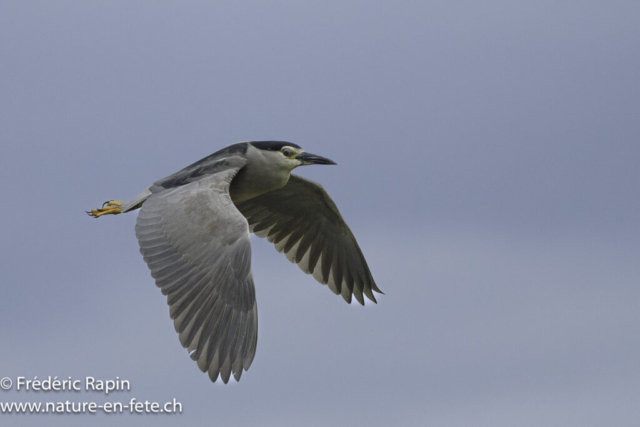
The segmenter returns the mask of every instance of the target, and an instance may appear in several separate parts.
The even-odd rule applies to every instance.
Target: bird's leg
[[[114,215],[119,214],[123,211],[119,206],[126,202],[113,200],[103,203],[102,207],[97,209],[93,209],[90,211],[86,211],[88,215],[93,216],[91,217],[97,218],[104,215],[112,214]]]

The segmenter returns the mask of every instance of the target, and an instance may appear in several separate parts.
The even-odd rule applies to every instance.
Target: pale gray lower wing
[[[274,244],[277,250],[284,253],[290,261],[296,263],[305,273],[312,274],[320,283],[328,285],[333,292],[340,295],[350,304],[352,294],[364,306],[363,294],[376,303],[372,290],[381,293],[376,285],[362,253],[351,231],[341,216],[336,206],[322,186],[314,182],[292,174],[287,184],[282,188],[242,202],[236,206],[248,220],[251,231],[260,237],[265,237]]]
[[[182,345],[189,351],[201,370],[208,373],[213,382],[219,375],[226,384],[232,371],[236,380],[249,368],[255,355],[257,340],[257,310],[251,267],[251,252],[248,223],[229,198],[229,185],[239,168],[233,168],[209,175],[197,181],[152,194],[144,203],[137,219],[136,232],[142,254],[158,286],[167,297],[171,316]]]

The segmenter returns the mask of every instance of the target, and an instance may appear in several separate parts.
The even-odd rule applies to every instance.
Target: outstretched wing
[[[236,380],[249,368],[255,355],[257,340],[257,310],[251,267],[251,252],[248,223],[232,202],[229,195],[229,184],[242,165],[208,175],[201,179],[154,193],[144,202],[137,220],[136,231],[141,253],[162,293],[167,296],[170,314],[182,345],[189,351],[201,370],[208,373],[213,382],[220,376],[226,384],[232,371]]]
[[[376,303],[372,290],[381,293],[376,285],[362,253],[351,231],[341,216],[336,206],[322,186],[314,182],[292,174],[287,184],[281,188],[240,203],[236,206],[248,220],[251,232],[274,243],[277,250],[284,253],[290,261],[296,263],[305,273],[312,274],[317,281],[328,286],[334,293],[339,294],[350,304],[352,295],[364,306],[363,294]]]

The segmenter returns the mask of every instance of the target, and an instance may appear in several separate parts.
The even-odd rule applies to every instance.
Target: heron
[[[297,167],[307,165],[336,165],[331,159],[305,152],[298,144],[282,141],[253,141],[232,144],[154,183],[129,202],[115,200],[107,201],[100,207],[86,212],[94,218],[139,210],[135,229],[141,253],[157,285],[166,298],[179,340],[199,367],[214,383],[219,377],[226,385],[232,373],[237,382],[251,365],[256,353],[258,322],[254,282],[251,270],[251,249],[249,233],[268,240],[292,262],[350,304],[353,297],[364,306],[364,296],[375,303],[374,292],[380,293],[357,241],[329,195],[320,184],[290,173]]]

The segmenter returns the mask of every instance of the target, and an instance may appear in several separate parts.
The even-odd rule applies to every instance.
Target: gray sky
[[[640,230],[638,226],[640,167],[640,38],[638,1],[486,1],[215,2],[123,1],[5,1],[0,4],[0,160],[1,218],[0,377],[128,379],[133,390],[110,394],[0,391],[0,401],[169,401],[175,397],[184,407],[180,415],[2,415],[16,425],[129,425],[305,425],[570,426],[635,425],[640,417]],[[260,319],[258,350],[254,363],[238,384],[211,384],[179,344],[165,303],[138,251],[134,232],[135,214],[92,220],[83,213],[109,199],[128,200],[157,180],[235,141],[285,139],[337,161],[338,167],[309,167],[297,172],[324,185],[351,226],[384,295],[377,306],[349,306],[290,263],[267,242],[253,238],[253,265]]]

